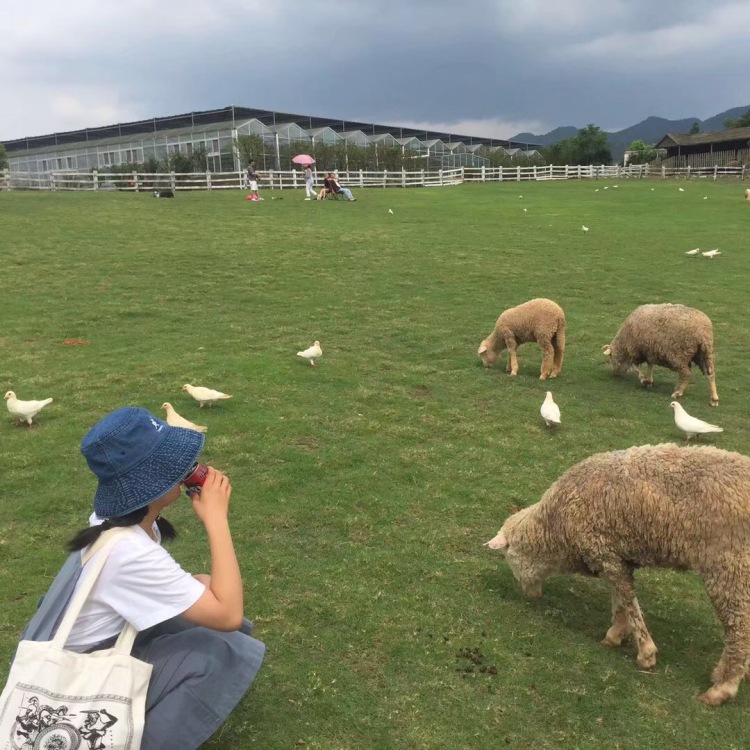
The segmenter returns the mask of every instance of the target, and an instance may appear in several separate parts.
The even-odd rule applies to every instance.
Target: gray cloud
[[[14,8],[0,53],[0,72],[10,105],[0,118],[0,138],[10,138],[235,104],[262,108],[388,123],[418,123],[438,129],[471,128],[473,133],[506,137],[526,128],[540,133],[558,125],[595,123],[607,129],[625,127],[651,114],[669,117],[706,116],[745,102],[745,52],[742,34],[750,25],[750,9],[745,2],[664,0],[657,5],[641,0],[565,0],[470,0],[460,5],[446,0],[335,0],[302,3],[297,0],[182,0],[133,0],[126,6],[83,0],[71,0],[63,6],[44,0]]]

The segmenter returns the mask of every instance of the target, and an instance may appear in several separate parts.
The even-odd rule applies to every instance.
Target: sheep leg
[[[733,570],[724,574],[706,582],[707,590],[725,630],[724,648],[718,663],[712,673],[712,687],[698,697],[702,702],[710,706],[717,706],[736,696],[741,682],[747,676],[750,665],[750,603],[742,593],[737,591],[737,576],[747,577],[746,565],[744,570]]]
[[[630,623],[625,609],[613,590],[612,593],[612,624],[602,642],[603,645],[614,647],[620,646],[622,642],[631,632]]]
[[[517,376],[519,366],[516,351],[517,346],[515,338],[511,336],[507,336],[505,339],[506,347],[508,351],[510,374],[512,376]]]
[[[538,343],[542,353],[542,361],[540,379],[544,380],[551,375],[553,369],[554,355],[554,349],[550,340],[539,340]]]
[[[554,352],[552,372],[550,374],[550,378],[555,378],[561,372],[563,361],[565,346],[565,333],[558,331],[555,337],[555,340],[553,344]]]
[[[639,375],[641,384],[645,387],[651,387],[653,384],[653,373],[654,365],[647,362],[647,373],[644,377],[641,372],[639,367]]]
[[[745,618],[733,623],[732,627],[726,627],[725,646],[721,657],[712,674],[712,687],[699,696],[699,700],[709,706],[717,706],[736,696],[740,684],[745,677],[750,661],[750,628]]]
[[[635,594],[635,584],[632,571],[623,563],[611,563],[605,565],[601,572],[601,576],[610,583],[612,588],[613,606],[616,620],[605,638],[605,642],[611,631],[615,628],[614,637],[622,631],[622,615],[617,616],[620,611],[624,612],[631,632],[634,636],[637,647],[637,664],[642,669],[649,669],[655,666],[658,649],[652,639],[648,630]]]
[[[709,386],[710,402],[712,406],[718,406],[719,400],[715,380],[715,371],[713,358],[712,356],[708,358],[706,369],[706,376],[708,380]]]
[[[690,368],[686,366],[677,370],[679,377],[678,383],[675,390],[672,394],[672,399],[679,399],[683,394],[685,389],[690,382],[691,376]]]

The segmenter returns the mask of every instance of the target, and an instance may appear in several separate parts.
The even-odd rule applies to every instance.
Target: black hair
[[[101,534],[108,529],[119,527],[127,527],[137,525],[146,517],[149,506],[145,506],[129,514],[108,519],[101,524],[88,527],[79,531],[66,545],[68,551],[73,552],[80,550],[96,542]],[[177,532],[171,523],[158,515],[156,523],[163,541],[170,541],[177,537]]]

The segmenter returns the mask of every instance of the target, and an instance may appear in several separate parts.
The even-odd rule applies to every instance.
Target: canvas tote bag
[[[127,623],[113,648],[84,654],[64,650],[64,646],[73,626],[105,563],[109,550],[120,535],[134,533],[131,529],[115,528],[102,533],[99,539],[84,554],[83,563],[102,549],[105,553],[93,565],[70,604],[53,640],[40,642],[20,641],[8,680],[0,698],[0,750],[84,750],[104,748],[108,750],[139,750],[145,719],[145,703],[152,666],[129,655],[137,632]]]

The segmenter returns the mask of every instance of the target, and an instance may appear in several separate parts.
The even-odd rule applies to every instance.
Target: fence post
[[[485,165],[482,165],[481,170],[481,181],[484,182],[485,182],[486,178],[486,169]]]
[[[10,191],[11,187],[9,177],[9,172],[7,169],[2,171],[2,189],[5,191]]]
[[[175,191],[176,187],[176,183],[175,172],[171,170],[170,175],[170,185],[173,192]]]
[[[402,166],[402,185],[401,183],[402,188],[405,188],[406,186],[406,172],[404,168]]]
[[[499,178],[498,182],[503,182],[504,180],[503,168],[502,164],[499,168],[498,178]]]
[[[744,163],[742,166],[741,176],[740,179],[743,180],[745,179],[745,171],[746,167]]]
[[[521,169],[520,164],[517,168],[517,174],[516,181],[520,182],[521,180]]]
[[[297,181],[297,169],[293,170],[293,189],[297,189],[298,186]]]
[[[139,191],[139,182],[138,173],[134,170],[133,177],[133,183],[135,192],[138,193]]]
[[[383,188],[386,188],[387,184],[387,169],[384,169],[383,172]]]
[[[93,188],[95,191],[98,190],[99,185],[98,176],[98,172],[95,168],[92,173],[93,183]]]
[[[713,178],[715,182],[716,181],[718,174],[718,166],[716,163],[714,166],[714,174]]]
[[[442,186],[443,184],[443,168],[439,169],[439,185]]]
[[[359,186],[360,188],[364,188],[364,173],[362,168],[360,168],[359,171]]]
[[[55,191],[56,190],[55,179],[54,173],[50,172],[48,176],[49,187],[51,191]]]
[[[211,174],[209,170],[206,170],[206,182],[207,190],[212,190]]]
[[[424,187],[426,186],[425,177],[425,172],[424,168],[422,169],[421,170],[421,186]]]
[[[689,180],[690,178],[691,167],[689,163],[687,166],[687,174],[686,179]]]

